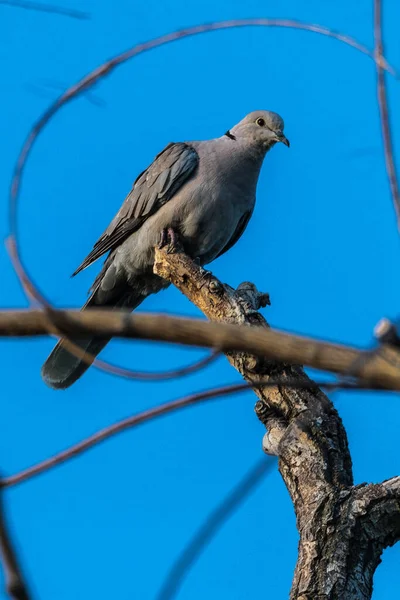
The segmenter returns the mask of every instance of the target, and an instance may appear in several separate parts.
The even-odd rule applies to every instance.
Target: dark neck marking
[[[224,135],[233,140],[236,140],[236,138],[230,131],[229,129]]]

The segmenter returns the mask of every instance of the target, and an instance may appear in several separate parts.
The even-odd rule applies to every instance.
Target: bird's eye
[[[261,127],[265,126],[265,120],[262,118],[258,118],[256,122],[258,126],[259,125]]]

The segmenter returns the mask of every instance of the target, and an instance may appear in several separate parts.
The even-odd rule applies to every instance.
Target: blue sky
[[[80,306],[99,266],[94,266],[72,281],[69,277],[117,211],[136,176],[169,141],[217,137],[253,109],[268,108],[283,115],[292,148],[278,147],[268,156],[259,183],[256,212],[240,244],[212,265],[216,275],[233,286],[247,279],[271,294],[272,306],[264,312],[274,327],[364,347],[372,343],[372,328],[381,317],[398,315],[400,246],[385,170],[376,97],[375,66],[367,57],[337,41],[303,31],[251,28],[207,34],[156,50],[131,61],[56,116],[35,147],[23,181],[20,226],[23,256],[33,276],[57,306]],[[41,600],[79,600],[87,597],[154,600],[172,563],[206,517],[261,457],[262,428],[253,413],[254,397],[244,394],[169,416],[126,433],[52,471],[6,492],[8,512],[29,584]],[[244,17],[287,17],[324,25],[353,36],[371,48],[373,44],[372,1],[309,1],[205,0],[201,3],[124,0],[54,2],[92,14],[88,21],[0,6],[0,53],[2,110],[0,116],[1,237],[7,235],[7,195],[13,164],[29,128],[59,92],[111,56],[139,42],[182,27],[217,20]],[[75,386],[63,393],[47,389],[40,379],[40,366],[53,344],[51,339],[0,342],[0,357],[3,369],[0,429],[0,466],[9,475],[62,449],[112,422],[151,406],[193,391],[240,380],[223,358],[205,372],[175,382],[146,384],[117,379],[93,369]],[[278,600],[287,598],[296,557],[297,536],[292,505],[275,468],[217,535],[184,582],[178,599],[220,598],[243,599],[266,593]],[[347,427],[356,482],[379,481],[399,473],[398,428],[400,404],[395,394],[335,393],[333,398]],[[200,351],[121,341],[110,344],[101,357],[137,369],[178,366],[204,354]],[[400,592],[399,546],[387,551],[375,577],[374,600],[388,600]],[[399,2],[385,0],[384,29],[387,59],[400,69]],[[174,288],[147,300],[141,310],[200,316]],[[2,280],[1,307],[27,306],[4,249],[0,249]],[[400,88],[392,78],[388,82],[395,147],[399,152]]]

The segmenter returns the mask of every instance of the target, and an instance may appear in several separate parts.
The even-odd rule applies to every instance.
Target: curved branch
[[[170,33],[135,46],[110,60],[94,70],[76,84],[66,90],[49,108],[32,128],[23,146],[16,163],[11,184],[10,197],[10,228],[9,247],[13,254],[13,265],[23,284],[24,289],[44,310],[47,314],[48,320],[48,332],[56,335],[60,334],[52,321],[54,309],[44,295],[33,282],[29,274],[23,270],[18,237],[17,209],[22,177],[30,154],[37,138],[51,119],[62,107],[80,94],[88,90],[97,82],[123,63],[140,54],[184,38],[220,30],[247,27],[278,27],[305,30],[333,38],[354,48],[375,60],[373,52],[352,38],[318,25],[303,23],[288,19],[260,19],[255,18],[224,21],[201,25]],[[123,369],[99,360],[94,360],[93,365],[107,372],[128,377],[132,376],[128,369]],[[68,350],[83,361],[91,362],[95,357],[86,355],[70,339],[64,338],[64,344]],[[392,75],[397,76],[396,72],[381,55],[380,62]]]
[[[168,315],[148,313],[131,314],[103,309],[91,309],[83,312],[76,310],[54,310],[52,316],[52,321],[59,330],[69,335],[76,335],[90,333],[106,336],[167,342],[192,346],[217,348],[221,351],[243,351],[253,355],[249,361],[255,361],[255,357],[267,358],[294,364],[304,364],[313,368],[354,377],[367,388],[381,388],[389,390],[400,390],[400,356],[396,349],[384,346],[377,352],[361,351],[354,348],[313,339],[270,329],[250,329],[242,324],[238,326],[230,323],[212,323],[197,319],[181,318]],[[0,310],[0,336],[38,336],[47,334],[49,325],[47,314],[37,310]],[[203,288],[209,290],[209,285]]]
[[[83,440],[51,457],[23,470],[13,475],[0,479],[0,487],[9,487],[23,482],[47,471],[79,455],[110,438],[128,429],[142,424],[165,414],[204,402],[241,392],[254,391],[262,387],[276,387],[283,381],[271,379],[267,381],[251,384],[246,383],[226,385],[190,395],[149,409],[120,421],[96,432]],[[303,389],[314,388],[318,385],[330,389],[344,389],[356,391],[360,389],[359,385],[345,382],[321,382],[317,384],[309,380],[300,381],[296,378],[292,380],[284,380],[285,387],[297,389]]]
[[[0,0],[0,4],[5,5],[12,7],[30,10],[34,11],[50,13],[82,20],[85,20],[90,18],[89,14],[81,11],[59,6],[42,3],[33,1],[23,0]]]
[[[222,526],[241,505],[245,499],[252,493],[255,488],[270,471],[273,464],[272,459],[266,462],[265,458],[257,462],[257,463],[234,488],[230,493],[213,511],[197,531],[172,566],[162,587],[157,595],[156,600],[173,600],[179,592],[184,579],[199,556]]]
[[[384,149],[386,168],[394,207],[397,219],[398,228],[400,231],[400,196],[399,187],[395,163],[390,124],[388,102],[385,79],[385,70],[381,60],[383,52],[382,17],[381,19],[382,7],[381,0],[374,0],[374,27],[375,49],[375,60],[377,72],[377,90]]]
[[[249,386],[246,384],[234,384],[229,386],[225,386],[189,395],[167,403],[154,407],[135,415],[128,417],[97,432],[82,441],[55,455],[14,475],[2,478],[0,481],[0,487],[10,487],[27,480],[65,462],[70,459],[77,456],[117,434],[168,413],[185,408],[194,404],[215,399],[248,390]]]

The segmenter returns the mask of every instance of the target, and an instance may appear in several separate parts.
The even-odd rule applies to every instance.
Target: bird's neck
[[[232,151],[235,162],[243,168],[254,173],[258,174],[261,168],[263,161],[268,150],[264,145],[246,140],[237,140],[233,142]]]
[[[245,144],[241,141],[232,139],[226,137],[218,139],[225,147],[223,152],[217,151],[209,158],[212,162],[212,168],[218,171],[220,177],[225,178],[231,188],[236,187],[239,191],[239,195],[246,196],[254,196],[259,175],[266,152],[266,149],[259,146]]]

